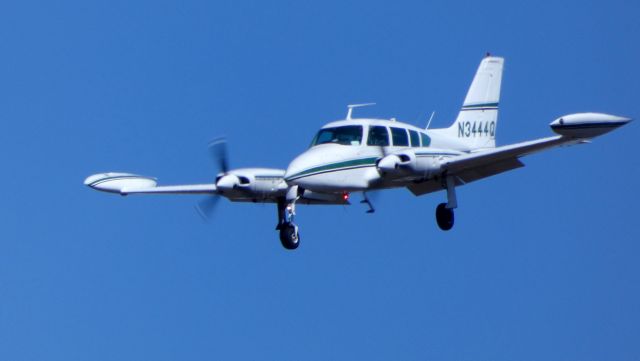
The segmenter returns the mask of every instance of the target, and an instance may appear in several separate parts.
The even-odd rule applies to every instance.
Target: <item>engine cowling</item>
[[[228,198],[234,200],[257,200],[276,197],[286,190],[287,185],[284,181],[284,170],[261,168],[242,168],[230,171],[217,177],[215,182],[218,192]]]
[[[241,176],[234,174],[223,174],[216,179],[216,186],[217,190],[221,193],[229,192],[241,188],[248,188],[251,184],[251,180],[245,176]]]
[[[403,177],[415,175],[420,177],[440,171],[440,164],[434,157],[417,157],[413,150],[409,150],[399,153],[390,154],[379,159],[376,165],[379,174],[386,177]]]
[[[414,177],[419,178],[423,178],[431,175],[440,172],[440,162],[434,157],[417,157],[414,151],[410,150],[405,152],[391,154],[379,159],[376,165],[377,169],[381,176],[389,178]]]
[[[405,166],[411,162],[411,157],[405,154],[392,154],[384,157],[377,161],[377,166],[378,170],[382,173],[396,173],[400,171],[402,166]]]

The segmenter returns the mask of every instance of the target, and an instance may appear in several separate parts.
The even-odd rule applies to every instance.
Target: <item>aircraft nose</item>
[[[296,185],[312,191],[339,192],[360,190],[368,188],[372,175],[377,177],[378,173],[375,169],[375,161],[379,156],[366,153],[359,147],[351,147],[335,144],[324,144],[310,148],[292,161],[285,172],[285,180],[288,185]]]
[[[291,184],[297,184],[296,180],[307,174],[315,168],[322,160],[321,153],[316,150],[312,148],[312,149],[305,152],[299,155],[293,160],[290,163],[285,173],[285,181]]]

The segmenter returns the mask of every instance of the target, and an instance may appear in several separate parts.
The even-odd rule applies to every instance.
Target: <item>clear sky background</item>
[[[3,170],[0,216],[0,360],[535,360],[637,360],[640,356],[640,271],[638,121],[596,140],[592,144],[553,150],[523,159],[527,167],[460,188],[456,227],[448,234],[437,229],[433,209],[446,197],[442,192],[418,198],[403,189],[380,194],[375,215],[365,214],[365,206],[299,208],[302,244],[295,252],[284,251],[277,238],[275,206],[220,202],[214,223],[204,224],[193,209],[200,196],[121,197],[92,191],[81,184],[86,175],[107,171],[126,171],[155,176],[164,184],[211,181],[217,172],[205,149],[208,139],[227,135],[232,166],[286,167],[325,122],[345,117],[347,103],[378,102],[377,106],[356,111],[361,116],[394,117],[421,126],[435,109],[433,127],[447,126],[456,115],[478,63],[487,51],[506,58],[497,143],[505,144],[551,135],[547,124],[561,115],[585,110],[640,117],[640,5],[632,1],[414,1],[25,1],[0,3],[0,158]]]

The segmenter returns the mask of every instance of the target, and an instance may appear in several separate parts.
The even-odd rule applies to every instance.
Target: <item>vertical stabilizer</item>
[[[452,126],[445,130],[446,135],[456,138],[471,149],[495,148],[495,138],[497,126],[499,102],[504,59],[500,57],[486,56],[481,62],[465,98],[462,108]]]

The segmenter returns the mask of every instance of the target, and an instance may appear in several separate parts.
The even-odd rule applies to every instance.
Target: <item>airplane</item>
[[[417,196],[439,191],[446,191],[446,201],[437,206],[435,216],[438,227],[446,232],[454,226],[454,210],[457,206],[456,187],[524,166],[521,157],[555,147],[586,143],[594,138],[631,122],[630,118],[601,113],[578,113],[561,116],[550,123],[551,130],[557,135],[508,145],[496,146],[498,113],[504,58],[488,55],[481,60],[456,120],[449,127],[438,129],[421,128],[392,119],[354,118],[353,109],[370,104],[349,105],[345,119],[334,121],[322,126],[313,139],[309,148],[290,162],[287,169],[257,168],[229,169],[225,141],[219,138],[210,144],[210,149],[219,164],[220,171],[213,183],[159,186],[155,178],[135,174],[110,172],[91,175],[83,183],[96,190],[124,195],[135,194],[203,194],[211,196],[200,204],[199,209],[203,215],[210,214],[221,195],[233,202],[273,203],[277,205],[277,228],[283,248],[290,250],[298,248],[300,242],[299,227],[294,221],[297,204],[348,205],[351,193],[361,192],[369,213],[375,212],[367,192],[395,188],[406,188]]]

